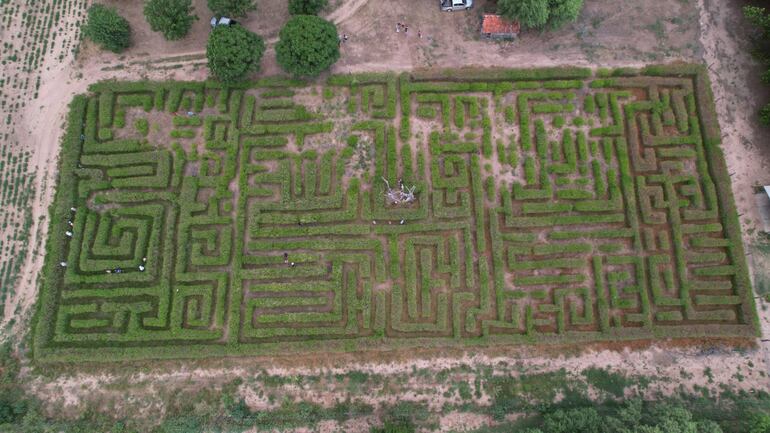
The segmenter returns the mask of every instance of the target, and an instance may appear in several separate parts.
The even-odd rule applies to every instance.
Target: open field
[[[585,69],[446,71],[440,74],[331,76],[323,86],[270,78],[231,89],[214,83],[105,83],[93,85],[90,97],[77,97],[71,107],[51,228],[36,346],[38,359],[120,359],[368,349],[414,345],[439,347],[474,342],[492,344],[669,337],[754,336],[756,331],[754,307],[719,139],[708,80],[700,67],[682,66],[592,71]],[[417,189],[413,202],[395,201],[386,197],[386,186]]]

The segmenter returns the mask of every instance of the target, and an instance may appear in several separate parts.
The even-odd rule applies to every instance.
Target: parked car
[[[442,11],[446,11],[450,12],[458,10],[467,10],[471,8],[473,4],[473,0],[440,0],[440,6]]]
[[[237,24],[237,22],[231,18],[225,17],[216,18],[218,17],[212,17],[210,21],[210,24],[212,28],[218,26],[228,26],[232,25]]]

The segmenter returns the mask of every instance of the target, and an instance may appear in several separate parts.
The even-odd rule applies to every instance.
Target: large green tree
[[[189,31],[194,21],[199,18],[193,14],[193,8],[190,0],[146,0],[144,8],[144,14],[152,30],[157,32],[161,32],[167,40],[175,40],[183,38]]]
[[[289,0],[288,6],[290,15],[316,15],[328,4],[328,0]]]
[[[509,19],[519,21],[522,27],[540,29],[547,28],[556,29],[560,27],[565,23],[575,21],[578,17],[583,6],[584,0],[498,0],[498,13]]]
[[[83,28],[83,35],[100,45],[104,48],[117,53],[121,52],[130,46],[131,33],[130,26],[127,20],[118,14],[117,9],[99,4],[94,4],[88,9],[86,22]]]
[[[248,12],[255,11],[257,7],[256,0],[207,0],[208,7],[215,15],[233,17],[245,17]]]
[[[548,26],[553,29],[557,29],[569,22],[575,22],[577,19],[583,7],[584,0],[549,0],[549,13]]]
[[[284,70],[296,76],[316,76],[327,69],[339,59],[339,37],[335,25],[317,16],[305,15],[298,15],[291,18],[280,31],[279,36],[280,40],[276,46],[277,61]]]
[[[765,7],[748,6],[744,6],[744,14],[755,29],[753,37],[753,41],[755,45],[755,54],[758,59],[763,62],[768,69],[762,74],[761,78],[763,82],[770,84],[770,13]],[[760,121],[762,124],[770,126],[770,102],[759,111]]]
[[[498,13],[509,19],[517,20],[524,28],[540,28],[544,27],[548,20],[549,13],[548,0],[500,0],[498,3]]]
[[[209,37],[206,52],[210,69],[216,78],[224,82],[235,82],[243,80],[251,73],[259,70],[261,58],[265,50],[265,45],[261,37],[239,25],[231,26],[218,26],[213,29]]]

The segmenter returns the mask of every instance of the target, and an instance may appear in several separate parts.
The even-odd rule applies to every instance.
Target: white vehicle
[[[218,26],[228,26],[232,25],[237,24],[237,22],[231,18],[225,17],[216,18],[218,17],[212,17],[210,21],[210,24],[212,28]]]
[[[473,0],[440,0],[440,6],[442,11],[446,11],[450,12],[458,10],[467,10],[471,8],[473,4]]]

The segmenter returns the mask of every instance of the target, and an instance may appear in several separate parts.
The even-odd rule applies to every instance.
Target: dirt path
[[[731,178],[738,211],[742,216],[741,220],[744,243],[748,245],[755,241],[757,232],[761,225],[754,199],[753,185],[765,185],[770,178],[770,143],[765,132],[758,127],[756,114],[759,108],[760,98],[755,97],[757,90],[762,90],[758,82],[760,64],[747,53],[750,42],[743,31],[733,24],[740,19],[740,9],[714,0],[700,0],[701,11],[700,22],[702,27],[701,42],[704,48],[704,60],[708,67],[722,131],[722,144]]]
[[[326,17],[326,19],[335,23],[339,25],[339,24],[343,23],[348,20],[356,14],[360,8],[366,4],[368,0],[345,0],[342,4]]]
[[[746,30],[733,24],[740,21],[740,9],[714,0],[699,0],[702,45],[704,49],[704,60],[708,67],[722,132],[722,145],[728,169],[731,174],[732,188],[741,222],[744,245],[747,252],[751,251],[750,246],[755,243],[762,225],[754,198],[753,186],[770,184],[770,136],[758,126],[756,114],[763,99],[755,97],[765,92],[764,85],[758,82],[762,66],[748,54],[749,41]],[[762,335],[770,335],[770,314],[759,308]],[[760,342],[766,367],[770,365],[770,341]],[[754,261],[748,260],[750,267]]]
[[[24,247],[18,250],[3,249],[3,264],[14,263],[19,276],[12,288],[5,288],[7,295],[1,320],[3,327],[12,321],[14,329],[3,337],[23,338],[28,330],[31,313],[37,293],[37,286],[44,253],[44,241],[47,234],[47,214],[55,183],[54,178],[63,116],[74,91],[70,78],[73,70],[75,46],[79,37],[79,22],[83,13],[78,4],[62,4],[41,8],[39,4],[31,4],[21,7],[14,1],[3,4],[3,14],[15,17],[1,34],[4,42],[2,73],[6,87],[2,89],[3,108],[7,108],[5,101],[16,101],[0,128],[0,132],[15,138],[19,143],[5,143],[14,151],[29,156],[27,171],[19,176],[34,176],[28,187],[29,199],[18,205],[18,209],[3,209],[10,215],[23,213],[26,217],[23,223],[29,227],[28,236],[22,240]],[[45,55],[29,61],[29,54],[38,51]],[[19,61],[35,67],[21,67],[13,61]],[[8,52],[13,52],[12,58],[4,59]],[[16,188],[20,188],[20,184],[11,179]],[[18,232],[19,226],[14,224],[10,226]],[[7,83],[14,83],[10,89]]]
[[[37,295],[38,277],[43,265],[44,255],[44,244],[48,231],[48,210],[55,191],[59,146],[63,130],[62,126],[69,106],[66,101],[70,101],[75,94],[85,91],[87,84],[84,80],[73,81],[71,65],[61,64],[53,69],[46,70],[42,75],[41,97],[26,107],[21,126],[25,132],[33,154],[31,162],[37,174],[35,181],[35,197],[31,204],[33,224],[29,244],[37,246],[37,254],[29,254],[21,269],[21,279],[9,303],[24,312],[31,311]],[[14,331],[23,334],[30,324],[25,320],[19,320],[14,327]]]

